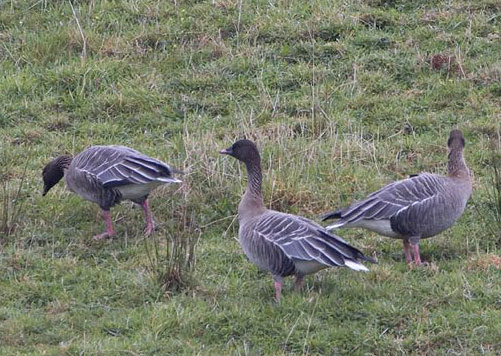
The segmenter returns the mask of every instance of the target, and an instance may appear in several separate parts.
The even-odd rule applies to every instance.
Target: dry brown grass
[[[501,256],[491,253],[481,254],[471,257],[468,261],[468,270],[478,270],[483,271],[490,268],[501,269]]]

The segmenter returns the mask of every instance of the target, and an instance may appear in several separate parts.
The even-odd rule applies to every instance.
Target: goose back
[[[433,236],[443,231],[452,225],[462,214],[471,193],[471,180],[448,177],[427,173],[423,173],[404,180],[394,182],[371,194],[364,200],[346,208],[325,216],[324,220],[332,217],[341,219],[329,227],[363,227],[377,232],[385,236],[394,237],[418,236],[424,238]]]
[[[312,273],[330,266],[346,266],[356,270],[368,270],[356,260],[362,260],[374,261],[366,257],[357,249],[351,246],[340,238],[327,232],[323,227],[308,219],[271,210],[267,210],[261,214],[248,219],[240,219],[239,239],[244,252],[252,262],[262,269],[270,271],[273,275],[283,277],[294,274],[300,276]]]
[[[127,147],[121,146],[92,146],[74,157],[65,176],[66,182],[69,189],[85,198],[98,204],[105,210],[118,203],[123,199],[128,199],[138,203],[143,202],[151,191],[162,183],[181,182],[170,175],[176,171],[166,164]]]

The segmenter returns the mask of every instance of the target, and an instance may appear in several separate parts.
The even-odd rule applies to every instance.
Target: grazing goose
[[[66,184],[69,190],[99,205],[102,211],[102,215],[106,223],[107,231],[95,236],[94,239],[101,239],[115,235],[109,211],[111,207],[123,200],[130,200],[142,206],[146,219],[145,235],[149,236],[154,228],[153,218],[147,199],[150,192],[161,184],[182,182],[172,176],[172,173],[181,173],[166,164],[130,148],[122,146],[91,146],[74,157],[65,155],[56,158],[46,165],[43,171],[43,179],[44,183],[43,196],[65,176]]]
[[[412,263],[411,248],[414,258],[415,265],[421,265],[419,250],[419,243],[420,239],[434,236],[450,227],[462,214],[472,191],[472,181],[469,170],[464,160],[463,151],[465,143],[461,131],[452,129],[448,141],[448,175],[444,176],[427,173],[422,173],[400,181],[394,182],[371,194],[364,200],[356,203],[346,208],[325,214],[323,220],[335,218],[339,220],[326,228],[329,230],[344,227],[361,227],[388,237],[403,239],[404,251],[407,263]]]
[[[261,269],[269,271],[273,274],[276,302],[280,299],[283,278],[290,275],[296,275],[296,288],[301,289],[304,275],[316,272],[330,266],[345,266],[357,271],[369,271],[358,261],[363,260],[375,262],[357,249],[351,246],[339,237],[329,233],[320,225],[308,219],[267,209],[264,204],[261,191],[262,176],[259,153],[254,143],[248,140],[239,140],[229,148],[219,152],[232,156],[245,163],[248,174],[248,182],[246,191],[242,198],[238,208],[239,230],[239,241],[247,257]]]

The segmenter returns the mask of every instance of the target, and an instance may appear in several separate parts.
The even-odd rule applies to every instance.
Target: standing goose
[[[117,204],[122,200],[129,200],[141,205],[145,213],[146,223],[145,235],[149,236],[154,229],[154,223],[147,199],[150,192],[161,184],[172,183],[180,183],[181,181],[173,177],[171,173],[181,173],[165,163],[150,157],[130,148],[122,146],[91,146],[74,157],[64,155],[56,158],[47,164],[43,170],[43,179],[44,183],[43,196],[64,176],[68,189],[88,200],[96,203],[100,206],[102,215],[106,223],[107,231],[95,236],[96,240],[112,236],[115,232],[113,228],[109,209]]]
[[[361,227],[388,237],[403,239],[403,246],[407,264],[412,262],[411,248],[415,265],[421,265],[419,250],[419,243],[420,239],[434,236],[450,227],[462,214],[472,191],[472,181],[469,170],[464,160],[463,151],[465,142],[460,130],[451,130],[448,142],[448,175],[444,176],[428,173],[424,173],[392,183],[371,194],[365,199],[346,208],[325,214],[323,220],[335,218],[339,220],[326,228],[329,230],[344,227]]]
[[[247,257],[261,269],[272,272],[274,281],[276,302],[280,300],[282,282],[284,277],[291,275],[296,275],[296,288],[301,289],[304,275],[316,272],[330,266],[345,266],[357,271],[369,271],[358,261],[363,260],[375,262],[357,249],[351,246],[340,238],[328,232],[320,225],[308,219],[267,209],[264,204],[261,191],[262,176],[259,153],[254,143],[248,140],[239,140],[229,148],[219,152],[232,156],[245,163],[248,174],[247,188],[238,207],[239,231],[239,241]]]

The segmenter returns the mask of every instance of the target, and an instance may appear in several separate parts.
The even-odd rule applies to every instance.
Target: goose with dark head
[[[350,245],[339,237],[330,233],[317,223],[303,217],[267,209],[264,204],[261,191],[262,177],[259,152],[254,143],[248,140],[239,140],[230,147],[219,152],[231,156],[245,163],[248,175],[247,189],[240,202],[238,209],[239,231],[239,240],[243,250],[249,259],[261,269],[271,272],[275,285],[275,300],[280,300],[283,278],[292,275],[296,276],[296,288],[300,289],[302,285],[304,276],[328,267],[345,266],[357,271],[369,271],[360,261],[366,261],[375,262],[370,258],[365,256],[361,251]]]
[[[146,219],[146,226],[145,233],[148,237],[154,231],[154,223],[148,200],[148,196],[151,191],[162,184],[182,182],[173,177],[173,173],[180,173],[162,161],[149,157],[133,149],[122,146],[91,146],[74,157],[68,156],[60,156],[48,163],[43,170],[42,174],[44,185],[43,196],[64,177],[68,189],[88,200],[94,202],[100,206],[102,215],[105,221],[107,230],[99,235],[94,236],[94,239],[101,239],[115,235],[110,215],[110,208],[123,200],[130,200],[142,206]]]

